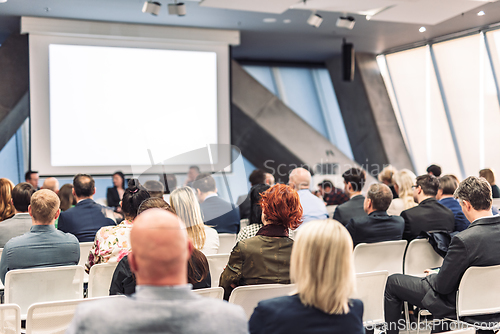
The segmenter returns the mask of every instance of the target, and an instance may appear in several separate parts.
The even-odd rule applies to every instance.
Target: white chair
[[[7,334],[21,334],[21,311],[19,306],[15,304],[2,304],[0,307],[0,333]]]
[[[249,319],[258,303],[263,300],[288,295],[294,290],[295,286],[294,284],[264,284],[260,285],[249,285],[236,287],[231,293],[229,299],[229,303],[237,304],[243,307],[248,319]]]
[[[222,233],[220,234],[219,235],[219,245],[218,254],[232,253],[231,252],[236,243],[237,234]]]
[[[433,248],[430,244],[427,239],[415,239],[409,243],[406,253],[404,263],[404,274],[409,275],[421,277],[425,276],[424,270],[437,267],[441,267],[443,262],[443,258],[439,254],[435,252]]]
[[[0,290],[3,290],[4,289],[4,285],[0,280]],[[0,258],[1,260],[1,256],[3,252],[3,248],[0,248]]]
[[[334,213],[338,205],[328,205],[327,207],[326,205],[327,212],[329,216],[329,217],[333,219]]]
[[[388,277],[388,271],[378,271],[376,272],[360,273],[356,274],[356,283],[357,287],[356,292],[353,297],[361,300],[364,306],[363,321],[364,326],[373,326],[385,323],[384,308],[384,298],[386,282]]]
[[[107,203],[107,198],[99,198],[94,200],[95,202],[96,203],[106,207],[108,206]]]
[[[109,291],[113,275],[114,272],[118,264],[116,261],[112,263],[107,263],[97,264],[91,267],[89,274],[88,289],[87,294],[88,298],[101,297],[105,296],[109,296]]]
[[[214,298],[223,300],[224,290],[222,287],[212,287],[210,288],[200,289],[196,289],[192,291],[199,295],[201,295],[199,296]]]
[[[209,269],[211,277],[211,287],[217,287],[219,286],[219,282],[220,276],[222,273],[228,262],[230,256],[229,252],[225,254],[221,254],[207,255],[206,257],[208,261],[209,265]]]
[[[405,240],[399,240],[397,241],[389,241],[369,244],[363,243],[356,246],[354,250],[354,260],[356,273],[379,271],[387,270],[390,275],[396,273],[403,273],[403,259],[407,241]]]
[[[476,332],[477,331],[473,328],[468,328],[470,329],[466,329],[460,330],[452,331],[440,333],[441,334],[475,334]]]
[[[80,247],[80,259],[78,265],[82,266],[84,267],[88,259],[90,250],[94,242],[81,242],[79,243]]]
[[[56,301],[76,299],[83,299],[83,283],[84,269],[80,266],[62,266],[58,267],[50,267],[26,269],[14,270],[7,272],[5,280],[5,304],[13,303],[19,305],[21,309],[21,316],[24,320],[30,304],[41,302]]]

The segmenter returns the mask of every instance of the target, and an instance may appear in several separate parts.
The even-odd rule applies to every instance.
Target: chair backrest
[[[83,286],[84,268],[80,266],[67,266],[38,268],[14,270],[7,272],[5,280],[5,304],[12,303],[19,305],[21,309],[21,315],[24,319],[30,305],[35,303],[42,302],[67,300],[76,299],[83,299]]]
[[[369,244],[363,243],[357,245],[354,250],[354,260],[356,273],[379,271],[387,270],[390,275],[396,273],[403,273],[403,259],[407,241],[405,240],[398,240],[396,241],[389,241]]]
[[[219,286],[219,282],[220,276],[222,273],[228,262],[230,254],[226,253],[227,254],[221,254],[207,255],[206,257],[208,261],[211,278],[211,287],[217,287]]]
[[[231,252],[234,247],[236,243],[237,234],[221,233],[219,235],[219,245],[218,254],[220,254],[231,253]]]
[[[492,204],[498,208],[500,208],[500,198],[493,198],[493,202]]]
[[[88,259],[89,253],[91,248],[94,243],[92,242],[81,242],[80,244],[79,242],[80,248],[80,259],[78,265],[82,266],[84,267]]]
[[[0,333],[7,334],[21,334],[21,312],[20,307],[16,304],[2,304],[0,307]]]
[[[470,329],[466,329],[454,331],[450,331],[442,334],[474,334],[476,333],[476,329],[474,328],[468,328]]]
[[[200,295],[200,296],[214,298],[223,300],[224,290],[222,287],[212,287],[210,288],[200,289],[196,289],[192,291],[194,292]]]
[[[327,212],[329,216],[329,217],[333,219],[334,214],[336,209],[338,205],[328,205],[327,207],[326,205]]]
[[[3,290],[4,289],[4,285],[0,280],[0,290]],[[3,248],[0,248],[0,259],[1,257],[1,256],[3,252]]]
[[[89,273],[88,290],[87,294],[89,298],[109,296],[109,291],[113,274],[117,266],[117,261],[112,263],[105,263],[99,264],[92,266]]]
[[[424,270],[441,266],[443,262],[443,258],[439,254],[435,252],[433,248],[430,244],[427,239],[415,239],[410,242],[406,251],[404,262],[404,274],[408,275],[425,277]]]
[[[231,293],[229,299],[229,303],[237,304],[243,307],[248,319],[249,319],[258,303],[263,300],[288,295],[295,289],[295,284],[264,284],[262,285],[251,285],[236,287]]]
[[[364,306],[363,321],[365,326],[380,324],[385,322],[384,311],[384,298],[386,282],[388,277],[388,271],[379,271],[375,272],[360,273],[356,274],[356,292],[353,297],[361,300]]]
[[[500,265],[495,266],[481,267],[472,267],[468,268],[462,277],[458,290],[457,307],[456,307],[458,317],[498,313],[500,312]]]

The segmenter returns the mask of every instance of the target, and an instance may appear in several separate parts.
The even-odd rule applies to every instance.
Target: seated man
[[[74,265],[78,264],[80,256],[80,249],[78,241],[74,235],[56,230],[54,226],[55,221],[59,215],[60,211],[59,207],[60,203],[59,197],[53,192],[49,190],[41,190],[34,193],[31,199],[31,204],[28,208],[28,212],[32,218],[32,226],[29,232],[8,241],[3,250],[0,262],[0,280],[5,284],[5,275],[10,270],[43,267]]]
[[[66,334],[103,333],[113,334],[136,333],[179,333],[200,333],[213,334],[226,333],[241,334],[248,333],[246,316],[241,307],[218,300],[200,296],[193,292],[189,284],[186,270],[193,246],[187,235],[185,228],[174,214],[160,209],[150,209],[136,217],[130,236],[133,252],[128,255],[129,266],[135,275],[137,285],[135,294],[130,297],[114,299],[104,299],[80,304]]]
[[[303,210],[302,223],[306,223],[313,220],[328,219],[328,214],[324,202],[312,193],[309,189],[311,181],[311,175],[309,171],[303,168],[296,168],[290,173],[289,180],[289,186],[296,190],[299,196]]]
[[[82,174],[77,174],[73,180],[73,195],[77,202],[76,206],[61,213],[58,222],[58,229],[64,232],[70,233],[76,236],[80,242],[89,242],[94,241],[96,233],[101,227],[115,225],[114,221],[106,217],[104,213],[104,207],[94,202],[93,197],[95,193],[95,184],[94,180],[90,175]]]
[[[163,198],[165,188],[163,184],[159,181],[153,180],[149,180],[145,182],[143,186],[147,190],[151,197],[159,198]]]
[[[32,225],[32,219],[28,212],[28,208],[32,197],[36,190],[30,183],[24,182],[15,186],[12,191],[12,202],[15,209],[15,216],[0,222],[0,248],[3,248],[8,241],[12,238],[23,234],[29,231]]]
[[[405,221],[405,229],[403,235],[403,239],[410,241],[419,236],[422,231],[428,232],[431,231],[454,231],[455,223],[455,219],[453,212],[437,201],[435,197],[439,187],[439,182],[437,178],[428,174],[417,177],[416,182],[413,188],[415,202],[419,204],[418,206],[405,210],[401,214]]]
[[[439,186],[436,198],[440,203],[452,211],[454,215],[455,221],[455,226],[454,230],[459,232],[464,230],[468,227],[470,223],[465,216],[461,208],[459,203],[453,196],[454,193],[458,186],[458,181],[453,177],[449,175],[446,175],[439,178]]]
[[[209,226],[213,226],[217,231],[219,233],[226,233],[235,234],[239,232],[240,226],[240,216],[238,208],[218,197],[216,185],[214,178],[209,174],[199,174],[196,178],[193,184],[197,197],[200,203],[204,223]]]
[[[364,170],[357,168],[351,168],[343,173],[342,177],[344,178],[345,192],[349,197],[350,199],[336,208],[333,219],[337,220],[345,226],[349,223],[350,219],[367,215],[364,210],[364,203],[365,197],[361,193],[362,189],[364,186],[366,178]]]
[[[54,177],[50,177],[45,179],[41,188],[42,189],[46,189],[51,190],[57,194],[58,194],[59,190],[59,181]]]
[[[319,191],[323,197],[323,201],[328,205],[339,205],[344,203],[348,201],[349,197],[341,190],[335,187],[330,180],[325,180],[318,184]]]
[[[424,278],[398,274],[391,275],[388,279],[385,294],[385,315],[389,328],[387,334],[398,334],[397,323],[401,315],[402,305],[405,300],[418,307],[429,310],[435,318],[441,319],[445,317],[456,318],[456,294],[463,274],[471,266],[492,266],[500,264],[500,247],[498,247],[498,241],[500,237],[500,216],[492,216],[491,210],[492,200],[492,194],[490,184],[484,179],[471,176],[460,183],[454,195],[458,200],[466,217],[471,223],[469,228],[457,234],[453,237],[440,271],[436,274],[431,274]],[[483,316],[482,322],[497,320],[495,316]]]
[[[372,184],[364,201],[364,211],[369,215],[353,218],[346,227],[352,238],[354,247],[360,243],[371,243],[395,240],[401,240],[404,229],[404,219],[399,216],[389,216],[386,212],[392,201],[393,195],[391,190],[386,184]]]

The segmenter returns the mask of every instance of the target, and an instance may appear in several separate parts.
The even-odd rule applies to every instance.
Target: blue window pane
[[[243,66],[244,69],[261,84],[269,90],[272,94],[277,95],[277,91],[273,76],[272,71],[270,67],[262,66]]]

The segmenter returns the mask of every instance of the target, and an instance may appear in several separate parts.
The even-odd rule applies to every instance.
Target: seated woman
[[[15,209],[12,202],[12,192],[14,185],[9,179],[5,178],[0,178],[0,222],[7,219],[13,217],[15,213]]]
[[[112,179],[114,187],[107,188],[107,206],[111,207],[115,209],[115,211],[120,212],[121,209],[119,204],[122,199],[125,192],[125,186],[126,180],[124,174],[119,171],[114,173]]]
[[[250,201],[250,208],[249,225],[239,231],[237,238],[237,242],[253,237],[254,237],[263,225],[262,220],[262,209],[259,203],[261,199],[261,194],[270,188],[270,186],[265,184],[257,184],[251,188],[249,193]]]
[[[352,251],[352,240],[346,229],[338,222],[333,220],[310,221],[298,230],[292,253],[290,271],[292,283],[296,283],[296,293],[292,295],[266,300],[259,303],[249,321],[250,334],[271,333],[276,334],[285,333],[364,334],[363,321],[363,303],[359,300],[349,298],[353,291],[355,284],[355,278]]]
[[[413,196],[413,186],[416,181],[416,177],[414,173],[407,169],[403,169],[395,173],[393,177],[394,181],[394,187],[399,197],[394,199],[386,212],[390,215],[400,215],[402,211],[409,209],[413,207],[417,206]]]
[[[224,299],[228,300],[230,293],[235,287],[243,285],[278,283],[286,284],[290,283],[289,267],[293,241],[289,236],[289,228],[295,229],[301,224],[303,211],[298,194],[293,188],[282,184],[277,184],[263,193],[261,200],[263,227],[258,231],[256,236],[238,242],[231,253],[228,263],[220,278],[220,286],[224,288]]]

